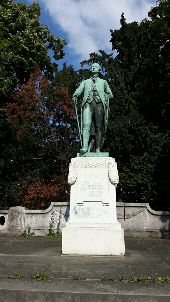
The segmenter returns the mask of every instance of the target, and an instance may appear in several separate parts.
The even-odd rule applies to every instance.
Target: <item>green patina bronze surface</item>
[[[101,152],[100,151],[104,142],[105,135],[108,123],[109,103],[109,99],[113,96],[109,86],[107,82],[99,77],[99,73],[101,68],[98,63],[94,63],[91,67],[92,77],[82,82],[73,95],[73,100],[75,104],[78,124],[82,146],[80,150],[81,155],[87,154],[91,151],[93,151],[101,156]],[[79,124],[77,110],[77,103],[79,99],[81,102],[81,119]]]
[[[86,152],[85,154],[77,153],[77,157],[109,157],[109,152]]]

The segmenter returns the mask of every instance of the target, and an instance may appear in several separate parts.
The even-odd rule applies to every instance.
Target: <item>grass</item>
[[[165,284],[170,283],[170,276],[159,276],[155,277],[145,276],[131,276],[114,278],[111,276],[107,275],[103,275],[98,279],[102,282],[117,282],[115,281],[121,282],[134,284],[138,284],[136,283],[147,285],[152,283],[161,284]],[[26,279],[30,279],[38,281],[49,281],[53,279],[55,279],[45,272],[38,272],[33,275],[29,275],[21,273],[22,272],[16,272],[18,273],[14,273],[11,277],[10,275],[9,278],[14,279],[22,280]],[[73,280],[78,281],[84,281],[89,279],[87,275],[86,276],[84,275],[78,274],[73,276]],[[90,278],[91,280],[94,278]]]
[[[61,238],[62,237],[62,233],[58,231],[50,230],[50,228],[46,236],[46,237],[54,239],[52,238]]]
[[[155,277],[147,276],[133,276],[119,277],[117,278],[110,275],[104,275],[98,278],[101,282],[122,282],[126,283],[137,284],[137,283],[146,285],[148,284],[155,283],[157,284],[170,283],[170,276],[159,276]],[[73,276],[73,279],[77,281],[87,280],[89,279],[86,275],[86,277],[79,274]],[[90,278],[91,280],[94,278]]]
[[[30,276],[19,272],[20,273],[15,273],[11,276],[8,277],[11,279],[16,279],[20,280],[29,279],[40,281],[49,281],[53,279],[54,278],[50,276],[45,272],[38,272],[33,275]]]
[[[52,277],[50,277],[47,273],[43,272],[39,272],[41,273],[37,273],[31,277],[33,279],[39,281],[49,281],[54,278]]]

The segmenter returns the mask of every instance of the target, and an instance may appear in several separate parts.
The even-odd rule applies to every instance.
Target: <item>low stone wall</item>
[[[20,235],[26,230],[30,229],[30,231],[35,233],[35,236],[42,236],[47,234],[50,227],[56,231],[61,231],[65,225],[69,217],[69,203],[54,202],[56,203],[51,203],[50,207],[45,210],[27,210],[22,207],[18,207],[10,208],[9,211],[0,210],[0,234]],[[121,224],[125,231],[125,236],[133,237],[136,236],[143,237],[147,237],[170,238],[170,212],[162,211],[155,211],[150,208],[149,204],[137,203],[139,204],[133,203],[126,204],[122,203],[117,203],[117,214],[118,220]]]
[[[129,203],[124,205],[124,203],[117,203],[117,217],[125,231],[125,235],[128,237],[132,236],[135,237],[151,237],[166,238],[170,238],[170,211],[155,211],[151,209],[148,203]]]

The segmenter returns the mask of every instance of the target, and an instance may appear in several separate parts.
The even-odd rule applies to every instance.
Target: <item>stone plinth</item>
[[[25,228],[25,208],[18,206],[14,207],[12,207],[9,209],[8,216],[8,222],[7,226],[8,232],[9,233],[13,235],[20,235],[24,232]]]
[[[117,221],[116,206],[116,186],[118,182],[118,176],[117,165],[114,159],[110,157],[78,157],[71,160],[69,171],[68,181],[71,186],[70,201],[70,218],[62,232],[62,254],[107,255],[123,255],[125,252],[124,235],[124,231],[121,227],[121,224]]]

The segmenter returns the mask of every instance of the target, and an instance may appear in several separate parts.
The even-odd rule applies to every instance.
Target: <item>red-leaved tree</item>
[[[69,93],[69,87],[63,86],[62,81],[57,83],[49,82],[42,73],[38,66],[30,77],[29,81],[17,89],[6,106],[7,112],[7,120],[10,128],[12,139],[9,146],[6,150],[8,155],[8,166],[6,170],[6,180],[8,181],[7,194],[8,206],[17,205],[21,205],[32,209],[37,208],[46,208],[51,202],[58,201],[68,201],[68,197],[69,189],[67,184],[68,166],[71,157],[75,155],[77,144],[77,133],[73,107],[72,106],[71,97]]]

